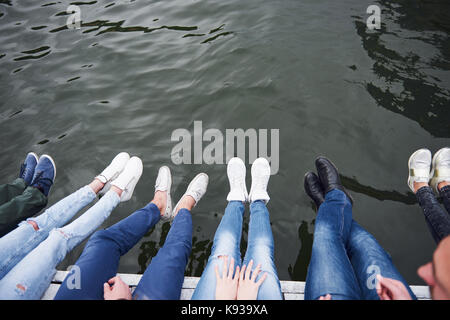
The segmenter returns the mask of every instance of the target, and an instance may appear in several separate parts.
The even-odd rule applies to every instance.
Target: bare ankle
[[[418,190],[423,187],[429,186],[428,183],[422,182],[414,182],[414,193],[417,193]]]
[[[150,202],[157,206],[160,212],[160,213],[162,217],[165,213],[166,206],[167,200],[167,192],[160,191],[156,191],[153,200]]]
[[[112,184],[110,191],[116,192],[119,197],[120,198],[123,191],[123,190],[113,185]]]
[[[443,181],[439,183],[438,186],[438,190],[440,190],[444,187],[450,185],[450,181]]]
[[[104,185],[100,180],[96,179],[94,179],[89,185],[93,191],[97,194],[103,189]]]
[[[175,215],[177,214],[180,209],[186,209],[190,212],[195,205],[195,201],[191,196],[187,195],[181,200],[181,201],[177,208],[177,212],[176,210]]]

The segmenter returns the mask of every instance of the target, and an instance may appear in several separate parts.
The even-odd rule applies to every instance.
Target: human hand
[[[236,267],[236,271],[233,277],[234,267],[234,260],[232,257],[230,261],[230,266],[228,270],[228,256],[219,258],[224,261],[223,266],[222,277],[220,276],[219,271],[218,265],[215,266],[216,280],[216,300],[236,300],[238,283],[239,275],[239,266]]]
[[[248,268],[244,265],[241,270],[240,275],[238,286],[237,296],[237,300],[256,300],[259,288],[266,278],[268,273],[266,273],[256,282],[255,282],[258,275],[261,271],[261,267],[260,263],[252,273],[253,260],[251,260],[248,265]]]
[[[104,299],[107,300],[119,300],[123,299],[127,300],[131,300],[131,292],[128,285],[118,276],[112,278],[106,283],[104,283]]]
[[[403,283],[397,280],[392,279],[388,278],[385,278],[378,274],[377,277],[377,283],[376,287],[377,293],[381,300],[412,300],[412,299],[407,289]]]
[[[329,294],[324,295],[326,296],[320,296],[318,300],[331,300],[332,296]]]

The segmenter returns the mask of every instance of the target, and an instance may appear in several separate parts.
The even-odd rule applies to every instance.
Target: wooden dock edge
[[[304,300],[304,296],[305,282],[299,281],[280,281],[285,300]],[[69,271],[57,271],[50,285],[41,299],[44,300],[53,300],[61,284]],[[190,300],[200,278],[198,277],[185,277],[181,294],[181,300]],[[118,275],[121,277],[123,281],[129,285],[132,291],[137,286],[142,276],[141,274],[129,274],[119,273]],[[430,300],[431,298],[428,286],[420,286],[414,285],[410,287],[419,300]]]

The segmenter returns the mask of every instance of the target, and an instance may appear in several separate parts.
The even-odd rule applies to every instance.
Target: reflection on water
[[[291,280],[296,281],[305,281],[307,273],[308,265],[304,261],[310,261],[312,251],[313,239],[313,232],[309,233],[308,228],[308,221],[302,221],[298,230],[298,235],[300,242],[301,247],[297,256],[296,263],[295,261],[294,266],[289,265],[288,270]],[[314,219],[310,227],[313,227],[315,221]]]
[[[354,16],[356,31],[361,38],[363,47],[373,62],[372,71],[379,77],[376,81],[365,83],[366,89],[379,105],[393,112],[401,114],[417,122],[426,130],[435,137],[450,137],[450,110],[449,105],[450,87],[450,41],[449,37],[450,25],[450,3],[445,1],[379,1],[380,6],[384,7],[383,16],[382,32],[374,32],[367,30],[364,18],[359,16]],[[430,45],[431,53],[414,51],[408,45],[397,46],[402,44],[411,43],[418,45]],[[438,73],[434,70],[446,71],[445,77]],[[398,25],[393,28],[392,23]]]

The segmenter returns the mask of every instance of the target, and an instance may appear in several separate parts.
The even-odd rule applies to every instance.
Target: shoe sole
[[[271,172],[270,168],[270,164],[267,159],[260,157],[262,158],[257,158],[253,163],[252,165],[251,172],[252,183],[249,194],[248,195],[249,202],[254,202],[250,199],[252,198],[253,188],[252,189],[253,185],[253,166],[258,162],[264,163],[269,169],[269,181],[270,179]],[[266,188],[266,192],[267,194],[267,190]]]
[[[54,174],[53,181],[54,183],[56,176],[56,165],[52,157],[46,154],[42,155],[39,159],[46,158],[48,158],[51,162],[53,166],[54,170]]]
[[[123,194],[124,194],[125,190],[123,190],[120,202],[125,202],[130,200],[134,192],[134,190],[142,175],[143,171],[143,164],[141,159],[137,157],[134,157],[140,160],[140,170],[141,168],[139,175],[132,177],[136,179],[136,183],[132,180],[129,182],[125,188],[127,191],[129,195],[129,196],[122,198]],[[127,188],[132,182],[133,184],[132,188],[128,189]],[[134,158],[132,157],[129,161]],[[124,169],[125,171],[125,168]]]
[[[238,158],[239,157],[235,157],[231,159],[230,159],[227,166],[227,177],[229,181],[230,179],[228,175],[228,166],[232,161],[240,165],[244,172],[244,184],[245,184],[246,174],[246,168],[245,164],[242,159]],[[248,201],[249,195],[248,191],[247,190],[246,185],[245,185],[244,196],[246,200],[244,201],[246,202]]]
[[[168,214],[169,205],[171,202],[171,192],[172,178],[170,168],[167,166],[162,166],[160,169],[166,168],[168,170],[169,174],[169,180],[167,194],[166,208],[165,213],[162,217],[163,218],[165,217],[170,220],[173,216],[173,210],[169,213]],[[172,209],[171,207],[170,209]]]
[[[438,156],[446,149],[448,148],[442,148],[433,156],[432,161],[432,167],[430,175],[430,185],[433,183],[431,183],[434,177],[434,174],[436,166],[436,163]],[[437,182],[435,186],[432,186],[435,191],[435,192],[439,193],[439,191],[437,187]]]
[[[409,170],[407,183],[411,190],[410,181],[411,177],[410,173],[411,167],[411,162],[415,155],[425,150],[429,151],[429,150],[425,148],[421,148],[423,149],[420,149],[416,151],[409,157],[408,164],[408,170]]]
[[[180,198],[173,210],[174,216],[179,205],[182,199],[183,199],[187,192],[190,188],[193,183],[198,177],[203,175],[206,176],[207,180],[207,183],[209,183],[209,176],[207,174],[203,173],[199,173],[192,179],[190,183],[186,189],[186,191]],[[194,205],[194,207],[196,206],[198,202],[196,201]]]

